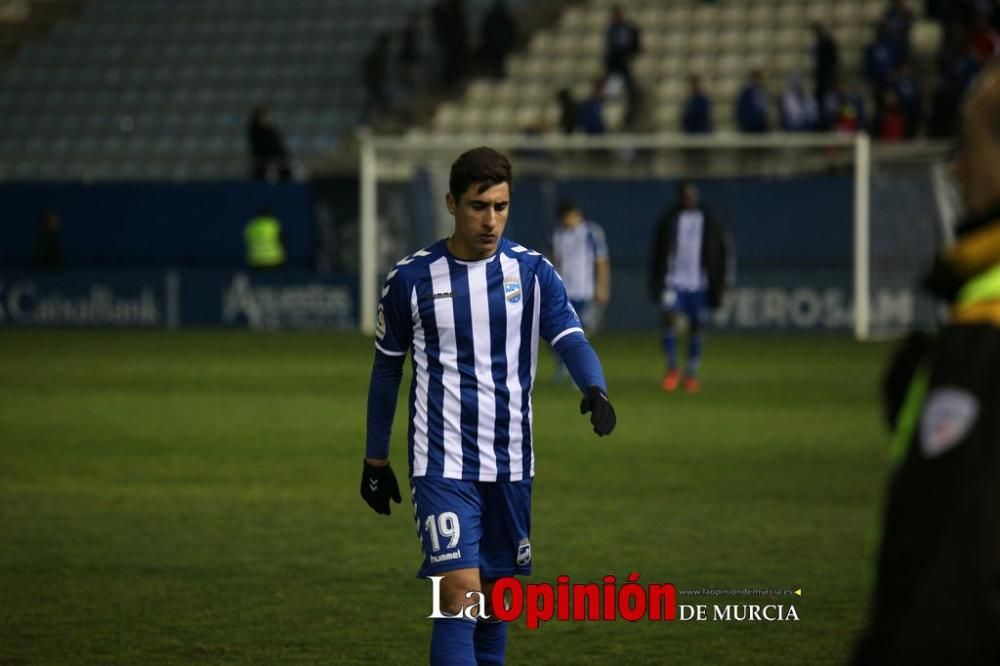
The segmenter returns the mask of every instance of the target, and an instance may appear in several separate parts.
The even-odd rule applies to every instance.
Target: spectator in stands
[[[624,11],[620,6],[615,6],[612,11],[611,21],[606,31],[605,40],[605,61],[607,85],[613,90],[617,85],[616,78],[623,85],[626,96],[626,107],[624,123],[626,127],[632,128],[637,120],[639,106],[641,102],[641,91],[631,72],[631,61],[641,52],[641,30],[631,21],[626,18]]]
[[[712,132],[712,124],[711,101],[701,88],[700,77],[696,74],[692,74],[689,78],[690,92],[684,103],[681,122],[683,131],[690,134],[708,134]]]
[[[833,90],[829,92],[824,102],[824,115],[830,127],[835,131],[843,133],[854,133],[865,127],[866,120],[864,104],[862,98],[848,88],[846,82],[839,78]]]
[[[423,56],[421,46],[421,16],[419,10],[412,10],[408,16],[407,22],[399,34],[399,50],[397,56],[397,61],[400,81],[407,94],[412,94],[421,88],[421,75]]]
[[[618,5],[611,12],[611,20],[604,38],[604,64],[607,71],[608,82],[613,89],[615,85],[615,79],[620,79],[624,87],[626,96],[625,119],[625,126],[632,128],[638,115],[641,92],[638,85],[632,75],[632,61],[642,49],[642,41],[639,27],[625,17],[625,11]]]
[[[871,87],[873,98],[879,99],[889,77],[890,72],[899,66],[902,61],[901,54],[896,42],[891,38],[885,23],[877,23],[875,40],[866,47],[864,69],[865,77]]]
[[[899,55],[899,59],[905,59],[909,57],[910,33],[913,22],[913,13],[906,5],[904,0],[890,0],[889,6],[882,18],[882,23],[885,27],[886,37]]]
[[[890,88],[885,88],[879,106],[879,110],[873,123],[872,132],[877,139],[890,142],[898,142],[906,138],[907,124],[906,117],[901,107],[898,95]]]
[[[514,50],[517,38],[517,25],[507,6],[505,0],[496,0],[485,16],[482,25],[482,56],[488,72],[495,79],[503,79],[506,75],[505,65],[508,54]]]
[[[815,43],[813,48],[815,97],[817,105],[821,105],[827,93],[833,88],[838,75],[839,63],[839,48],[829,30],[823,24],[815,23],[811,26],[815,36]]]
[[[819,125],[819,110],[814,96],[808,93],[802,80],[802,75],[796,72],[790,75],[787,87],[781,98],[780,115],[782,129],[791,132],[802,132],[815,130]]]
[[[979,57],[977,46],[972,40],[965,40],[964,48],[947,63],[944,75],[956,84],[960,93],[964,93],[979,72],[982,66],[982,62]]]
[[[443,68],[442,77],[443,84],[446,89],[452,90],[461,84],[465,76],[468,56],[468,40],[466,14],[463,0],[437,0],[432,9],[434,35],[441,51]]]
[[[559,108],[559,130],[565,134],[572,134],[579,128],[580,124],[578,105],[570,89],[564,88],[558,91],[557,96],[557,101]]]
[[[365,97],[362,108],[360,121],[362,125],[368,125],[380,115],[391,110],[391,101],[388,83],[388,74],[391,38],[389,34],[384,32],[379,34],[364,58],[362,65],[362,74],[365,93]]]
[[[271,208],[267,206],[263,206],[255,217],[250,220],[244,228],[244,238],[246,250],[246,259],[248,267],[257,270],[273,270],[283,266],[286,260],[285,239],[282,227]]]
[[[751,133],[763,133],[769,131],[768,112],[769,100],[764,84],[762,71],[758,69],[751,72],[750,78],[738,96],[736,106],[736,118],[738,127],[742,132]]]
[[[593,82],[591,94],[589,98],[580,104],[578,116],[581,129],[588,134],[603,134],[607,131],[603,115],[603,93],[604,83],[600,78]]]
[[[954,136],[957,128],[957,117],[960,99],[966,83],[960,79],[966,78],[964,74],[956,75],[955,70],[958,63],[965,61],[966,40],[961,22],[955,19],[952,10],[945,13],[947,20],[943,24],[943,37],[941,47],[937,55],[938,79],[932,94],[927,129],[928,136],[934,138],[944,138]],[[967,63],[973,72],[978,70],[978,63],[973,59],[969,59]],[[961,66],[957,69],[967,69]]]
[[[942,46],[938,55],[939,72],[944,89],[951,88],[959,95],[964,92],[981,67],[981,63],[976,43],[970,39],[965,23],[957,21],[946,27]]]
[[[906,136],[911,139],[917,134],[922,118],[922,109],[921,92],[919,83],[913,75],[909,64],[904,62],[891,75],[889,88],[895,93],[899,100],[900,107],[906,118]]]
[[[632,22],[626,18],[623,9],[617,5],[612,11],[611,21],[606,30],[605,61],[607,76],[618,75],[622,77],[627,87],[632,88],[631,62],[641,49],[640,29]]]
[[[271,110],[265,105],[259,105],[254,108],[248,128],[248,140],[252,161],[252,176],[258,180],[266,180],[275,176],[282,180],[288,180],[291,176],[290,158],[285,143],[283,135],[274,122]]]
[[[62,269],[65,264],[65,258],[61,248],[60,235],[60,219],[54,210],[46,209],[41,212],[31,263],[31,268],[44,271],[56,271]]]

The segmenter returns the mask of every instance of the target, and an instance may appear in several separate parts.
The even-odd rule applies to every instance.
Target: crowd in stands
[[[936,60],[937,80],[926,100],[920,81],[932,81],[931,76],[920,77],[910,46],[915,17],[905,0],[889,0],[872,33],[872,41],[865,47],[859,72],[845,72],[835,34],[820,22],[811,25],[812,80],[799,73],[790,74],[780,95],[773,95],[761,69],[751,70],[733,103],[732,115],[737,129],[743,133],[831,131],[849,133],[865,130],[881,141],[901,141],[920,135],[942,137],[954,134],[960,98],[985,61],[1000,55],[1000,0],[926,0],[925,15],[941,23],[942,43]],[[458,93],[473,74],[500,80],[506,77],[506,62],[519,40],[518,24],[504,0],[496,0],[481,18],[479,35],[469,36],[465,0],[436,0],[427,11],[413,10],[401,31],[376,35],[359,72],[366,95],[359,123],[368,126],[390,116],[406,124],[414,120],[409,113],[411,99],[429,91],[440,96]],[[642,50],[642,30],[621,7],[612,8],[604,33],[603,74],[593,81],[586,99],[575,99],[569,85],[556,93],[559,115],[555,129],[545,121],[523,129],[533,134],[554,129],[566,133],[602,134],[609,131],[604,105],[610,98],[624,100],[623,131],[638,130],[644,97],[643,86],[633,73],[633,63]],[[258,178],[272,171],[287,178],[289,157],[266,109],[256,111],[250,134]],[[712,81],[705,82],[699,72],[689,72],[687,97],[683,100],[678,129],[691,135],[713,133]]]
[[[904,0],[889,0],[863,55],[861,76],[868,90],[855,89],[841,64],[839,47],[831,31],[819,23],[812,25],[812,85],[799,73],[792,73],[780,97],[772,100],[762,70],[752,70],[735,100],[733,112],[737,129],[743,133],[836,131],[849,133],[864,130],[883,141],[902,141],[924,133],[935,138],[954,134],[960,98],[985,61],[1000,54],[1000,0],[927,0],[926,15],[941,22],[944,39],[937,61],[938,81],[930,101],[930,114],[924,112],[924,97],[911,55],[911,35],[915,16]],[[588,99],[575,102],[568,87],[557,93],[560,114],[559,129],[564,132],[602,133],[608,130],[601,111],[608,97],[623,96],[627,103],[623,129],[634,129],[642,96],[642,87],[632,74],[631,63],[641,50],[641,28],[628,18],[621,7],[613,8],[605,36],[605,74],[595,83]],[[680,114],[680,130],[692,134],[710,134],[713,130],[713,102],[698,72],[689,73],[689,91]],[[772,116],[778,117],[778,126],[772,125]]]
[[[875,28],[873,41],[866,47],[863,60],[864,76],[874,108],[870,115],[866,112],[865,95],[848,84],[840,67],[839,49],[832,34],[822,25],[813,25],[814,39],[813,50],[814,84],[811,93],[800,75],[792,74],[779,101],[780,130],[789,131],[831,131],[852,132],[865,129],[879,140],[898,141],[914,137],[922,131],[933,137],[950,136],[954,131],[960,98],[985,61],[1000,54],[1000,37],[996,31],[1000,19],[1000,2],[928,3],[928,14],[943,22],[945,39],[938,61],[939,81],[932,100],[930,118],[925,127],[922,91],[912,63],[910,37],[914,16],[902,0],[892,0]],[[735,112],[738,129],[748,133],[769,131],[768,110],[771,105],[761,71],[754,71],[737,98]],[[691,92],[684,104],[681,123],[683,131],[691,133],[711,133],[711,101],[703,90],[697,76],[691,76]]]
[[[930,115],[927,125],[927,134],[933,137],[948,136],[955,134],[958,121],[958,106],[962,95],[981,68],[984,62],[1000,55],[1000,4],[995,0],[926,0],[926,11],[928,16],[939,22],[943,33],[943,41],[936,63],[938,79],[931,96]]]
[[[437,0],[427,11],[413,10],[403,28],[397,35],[386,32],[378,35],[363,61],[361,76],[365,92],[365,100],[360,120],[361,125],[377,124],[380,118],[396,117],[405,123],[411,121],[407,107],[413,99],[429,91],[446,95],[458,92],[472,75],[483,74],[495,79],[503,79],[506,75],[506,61],[518,41],[518,25],[505,0],[496,0],[482,16],[478,38],[469,35],[469,20],[464,0]],[[429,32],[434,48],[429,50],[425,42],[425,32]]]

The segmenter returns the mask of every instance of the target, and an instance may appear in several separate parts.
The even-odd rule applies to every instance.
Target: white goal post
[[[388,267],[380,264],[380,186],[387,181],[405,182],[412,177],[423,160],[433,158],[440,164],[449,163],[467,149],[485,144],[512,154],[516,175],[520,169],[518,155],[533,154],[558,155],[569,163],[586,155],[611,155],[608,178],[623,178],[615,166],[629,162],[630,157],[640,153],[656,156],[682,156],[694,153],[739,156],[766,153],[784,176],[795,175],[796,164],[804,155],[839,164],[841,169],[850,169],[852,176],[851,226],[853,235],[850,318],[854,336],[861,341],[872,336],[871,304],[872,258],[870,219],[873,147],[867,134],[810,133],[749,135],[732,133],[697,136],[674,133],[595,135],[544,134],[376,135],[364,132],[359,135],[360,226],[359,233],[359,328],[366,335],[373,335],[381,275]],[[643,175],[673,179],[689,177],[682,162],[660,167],[654,158]],[[926,142],[918,141],[892,148],[904,152],[939,147]]]

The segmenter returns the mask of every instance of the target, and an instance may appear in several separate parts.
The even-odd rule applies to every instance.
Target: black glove
[[[594,432],[600,436],[609,435],[614,429],[616,425],[616,417],[614,409],[606,395],[597,386],[592,386],[587,389],[581,402],[580,409],[581,414],[591,413],[590,421],[593,426]]]
[[[361,482],[361,496],[373,510],[380,514],[390,515],[390,497],[398,504],[402,501],[397,481],[393,471],[388,463],[384,466],[374,466],[364,461],[363,472]]]

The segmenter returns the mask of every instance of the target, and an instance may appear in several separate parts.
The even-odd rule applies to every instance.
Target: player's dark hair
[[[484,192],[495,185],[506,182],[512,189],[513,180],[511,163],[505,155],[489,147],[478,147],[465,152],[454,162],[451,168],[449,182],[449,190],[456,201],[473,183],[479,183],[478,193]]]
[[[556,210],[556,216],[558,220],[562,220],[567,215],[572,212],[579,210],[579,207],[572,201],[568,199],[562,199],[557,203]]]

